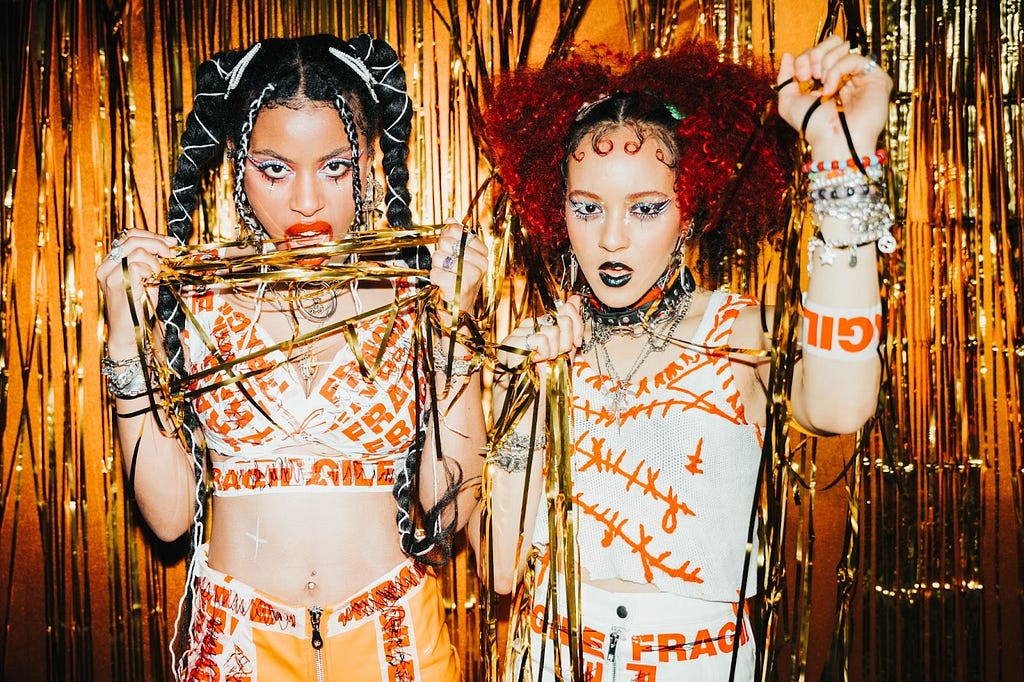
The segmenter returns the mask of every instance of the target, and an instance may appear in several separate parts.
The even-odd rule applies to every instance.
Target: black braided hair
[[[182,150],[173,179],[168,232],[184,245],[194,234],[192,216],[198,204],[201,181],[221,163],[225,146],[231,151],[235,174],[234,199],[244,230],[258,242],[263,231],[250,208],[244,190],[245,162],[252,128],[261,109],[280,106],[299,108],[312,101],[336,107],[353,150],[353,196],[356,207],[354,229],[358,229],[364,219],[359,162],[359,131],[370,146],[378,140],[386,182],[386,215],[390,226],[401,229],[411,225],[408,161],[412,114],[404,70],[394,49],[386,42],[364,34],[347,41],[325,33],[292,39],[266,39],[244,51],[220,52],[199,67],[196,79],[196,96],[181,139]],[[419,441],[406,458],[406,468],[396,475],[394,495],[399,507],[398,518],[402,550],[426,563],[442,563],[450,557],[455,520],[441,526],[442,513],[454,503],[462,479],[460,470],[453,474],[445,467],[448,488],[429,510],[420,510],[417,482],[420,458],[427,431],[421,427]],[[179,335],[185,318],[169,290],[161,295],[157,314],[167,327],[166,341],[172,369],[180,376],[186,374]],[[189,440],[198,479],[206,462],[201,444]],[[188,406],[187,430],[199,433],[199,421]],[[430,258],[414,253],[402,255],[416,268]],[[422,534],[412,526],[422,526]]]
[[[386,213],[389,225],[396,228],[408,227],[411,223],[410,196],[408,188],[409,173],[407,163],[409,152],[408,142],[411,134],[412,104],[408,95],[405,74],[397,54],[387,42],[363,34],[352,39],[347,44],[353,55],[366,65],[377,84],[375,89],[379,102],[380,127],[379,132],[379,145],[383,154],[382,165],[386,179]]]
[[[382,152],[382,166],[386,179],[386,214],[389,225],[396,228],[408,227],[411,223],[408,161],[412,116],[412,104],[408,95],[404,70],[395,51],[385,42],[361,34],[348,42],[354,56],[366,65],[376,84],[374,89],[379,101],[380,128],[379,145]],[[418,432],[418,442],[406,456],[404,467],[396,471],[394,494],[398,507],[397,519],[402,550],[422,562],[437,565],[443,564],[451,557],[453,536],[457,520],[453,514],[446,524],[442,518],[455,502],[462,480],[461,470],[457,468],[454,473],[443,463],[447,488],[429,509],[421,509],[418,482],[418,471],[428,429],[422,427]],[[415,248],[401,254],[412,267],[429,268],[429,255]]]
[[[181,151],[172,180],[168,214],[168,233],[181,244],[187,244],[194,232],[192,216],[198,205],[200,187],[205,177],[222,159],[225,134],[224,102],[228,75],[243,56],[243,52],[229,51],[220,53],[202,64],[197,70],[193,108],[187,118],[181,141]],[[196,485],[196,505],[188,561],[190,568],[203,531],[200,521],[205,508],[205,487],[197,484],[202,478],[205,466],[205,447],[201,439],[200,421],[191,403],[184,401],[182,435],[192,460]],[[186,375],[181,335],[185,322],[185,315],[169,287],[163,286],[158,293],[157,315],[164,325],[164,341],[169,367],[179,378]],[[184,665],[191,614],[192,581],[188,579],[179,610],[172,641],[173,654],[178,668]]]
[[[398,56],[389,44],[364,34],[354,38],[347,43],[352,55],[366,65],[375,83],[374,92],[379,101],[379,143],[382,153],[382,166],[386,179],[386,214],[389,225],[395,228],[403,228],[411,225],[410,194],[408,188],[409,173],[407,163],[409,152],[408,141],[411,134],[412,105],[408,96],[405,75]],[[445,512],[453,505],[462,481],[461,469],[453,473],[444,465],[447,488],[429,509],[420,509],[418,478],[420,460],[429,429],[421,428],[417,430],[418,443],[406,455],[405,466],[396,470],[396,480],[393,493],[398,505],[397,520],[402,550],[424,563],[439,565],[445,563],[451,556],[454,531],[457,521],[453,514],[448,523],[442,521]],[[402,255],[414,267],[423,262],[422,257],[415,249]]]

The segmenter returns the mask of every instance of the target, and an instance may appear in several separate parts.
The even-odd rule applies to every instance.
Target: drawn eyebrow
[[[268,156],[280,161],[293,164],[295,161],[271,149],[254,149],[249,152],[250,155],[254,154],[264,156]],[[351,146],[346,147],[340,147],[327,153],[318,159],[318,162],[321,163],[346,154],[351,152]]]

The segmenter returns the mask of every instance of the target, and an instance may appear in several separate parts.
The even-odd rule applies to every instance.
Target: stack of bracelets
[[[108,355],[101,360],[101,373],[107,380],[108,390],[110,394],[119,399],[133,399],[145,395],[148,391],[141,357],[137,356],[118,361],[112,360]]]
[[[893,253],[897,245],[890,229],[894,223],[893,212],[880,194],[881,185],[884,175],[883,167],[887,159],[884,150],[879,150],[874,155],[863,157],[860,169],[855,160],[825,162],[807,162],[802,169],[808,175],[808,198],[812,205],[812,218],[817,232],[808,244],[808,272],[812,269],[814,253],[818,252],[818,258],[823,265],[833,265],[838,250],[850,251],[848,265],[853,268],[857,263],[857,248],[874,243],[881,253]],[[819,229],[825,216],[850,220],[851,240],[827,240]]]

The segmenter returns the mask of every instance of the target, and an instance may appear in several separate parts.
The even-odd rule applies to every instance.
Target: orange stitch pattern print
[[[717,601],[734,601],[742,570],[746,530],[758,461],[748,453],[761,451],[761,428],[746,421],[728,354],[709,349],[726,345],[739,311],[757,303],[751,298],[715,292],[691,341],[699,347],[685,349],[659,373],[636,382],[634,403],[616,413],[608,394],[618,383],[579,358],[573,366],[574,501],[577,507],[580,560],[592,580],[615,578],[654,585],[665,592]],[[738,491],[724,501],[716,490]],[[721,548],[738,548],[734,556]]]

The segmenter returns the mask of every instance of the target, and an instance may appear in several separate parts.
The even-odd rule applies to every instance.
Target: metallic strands
[[[813,36],[783,34],[797,18],[818,17],[837,4],[806,0],[566,1],[560,26],[533,3],[498,0],[463,3],[298,0],[86,3],[62,3],[11,2],[5,9],[0,86],[4,194],[0,230],[0,410],[0,545],[1,677],[59,680],[165,679],[170,668],[167,646],[185,573],[179,547],[154,544],[127,496],[99,368],[105,334],[92,271],[122,228],[163,229],[170,173],[197,65],[216,50],[270,36],[326,31],[346,36],[365,30],[389,38],[403,56],[416,111],[410,162],[415,223],[436,223],[454,209],[476,226],[491,221],[489,169],[471,134],[492,76],[564,51],[576,39],[623,39],[625,49],[666,49],[692,34],[714,39],[734,57],[807,43]],[[1022,22],[1020,2],[867,0],[861,4],[871,49],[896,80],[888,135],[900,251],[882,261],[886,316],[886,385],[879,421],[855,440],[817,441],[786,429],[785,370],[794,360],[803,217],[800,211],[778,257],[734,255],[732,290],[775,290],[779,306],[764,481],[757,511],[763,524],[765,666],[789,677],[868,679],[1016,679],[1024,670],[1020,590],[1024,515],[1021,386],[1024,375],[1024,263],[1021,219],[1024,173],[1021,64]],[[480,588],[465,552],[442,573],[450,625],[469,680],[492,679],[504,614]],[[489,287],[487,316],[501,323],[549,309],[554,284],[527,266],[526,282],[499,321],[494,306],[510,262],[531,264],[499,205],[491,233],[496,261]],[[197,213],[198,241],[221,241],[214,228],[234,221],[228,167],[214,182],[217,199]],[[845,473],[825,465],[825,456],[847,459],[852,446],[858,455]],[[827,533],[829,507],[844,519],[846,533]],[[822,610],[811,601],[828,595],[837,568],[836,596]],[[599,33],[607,25],[628,26],[624,37]]]
[[[1016,597],[1021,579],[1021,407],[1022,337],[1020,176],[1021,158],[1020,3],[971,1],[953,4],[880,2],[876,10],[886,58],[897,77],[891,129],[896,174],[903,182],[895,203],[905,213],[902,259],[884,263],[888,293],[891,390],[883,406],[880,435],[886,437],[861,459],[861,584],[859,657],[850,663],[863,679],[1008,679],[1021,675],[1021,604]]]

